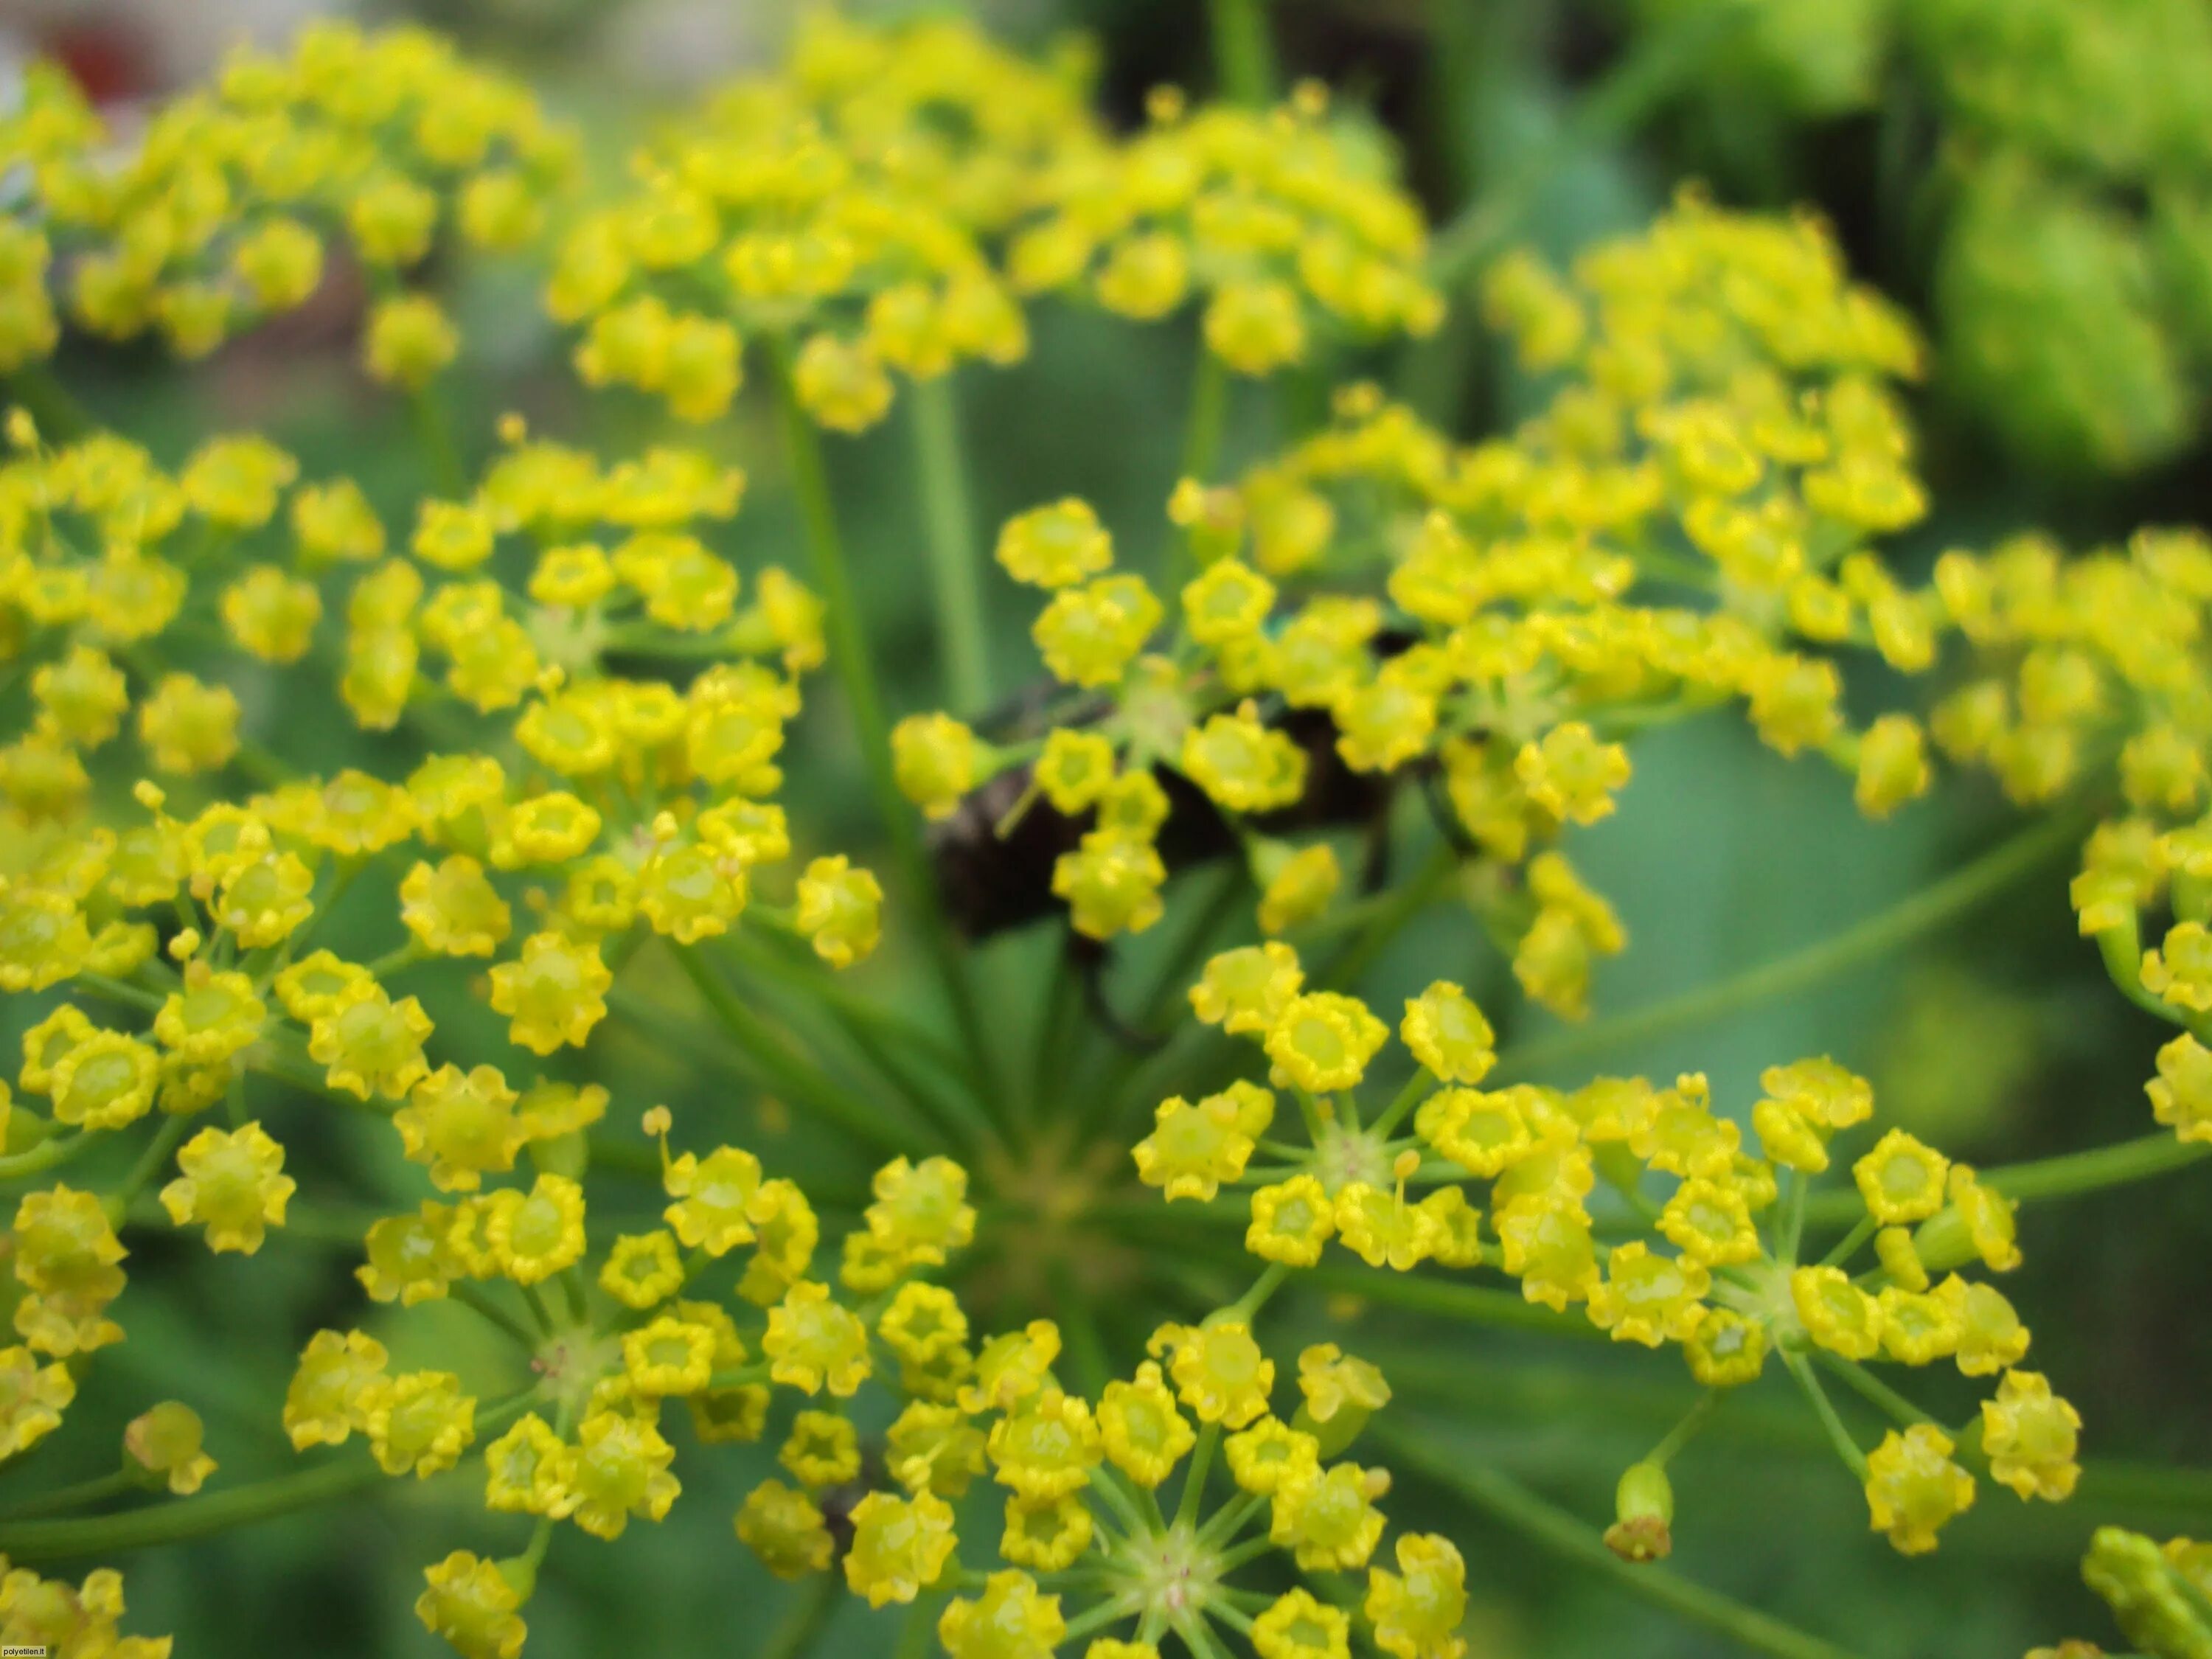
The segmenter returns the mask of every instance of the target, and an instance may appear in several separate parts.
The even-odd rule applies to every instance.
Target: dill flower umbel
[[[405,1566],[422,1626],[469,1659],[518,1659],[542,1584],[621,1586],[664,1523],[722,1501],[718,1546],[758,1559],[795,1653],[859,1599],[955,1658],[1462,1659],[1502,1594],[1472,1512],[1723,1632],[1817,1646],[1660,1563],[1712,1513],[1680,1449],[1744,1427],[1753,1385],[1805,1432],[1759,1435],[1761,1457],[1826,1459],[1831,1516],[1924,1555],[1990,1480],[2026,1503],[2098,1494],[2096,1395],[2069,1377],[2049,1199],[2180,1170],[2212,1146],[2212,540],[2171,528],[2075,555],[2033,532],[1979,545],[1928,495],[1908,403],[1928,354],[1820,217],[1737,212],[1699,190],[1555,263],[1496,240],[1546,183],[1493,179],[1473,216],[1431,230],[1381,117],[1309,82],[1275,100],[1265,8],[1220,7],[1224,96],[1154,88],[1133,125],[1101,116],[1084,43],[1023,56],[957,18],[801,17],[783,54],[656,121],[619,167],[591,167],[533,90],[426,31],[319,24],[125,123],[40,64],[0,118],[0,1036],[8,1345],[0,1350],[3,1644],[145,1657],[112,1569],[70,1584],[21,1563],[190,1539],[392,1480],[459,1495]],[[2063,842],[2081,940],[2143,1019],[2142,1139],[2016,1161],[1999,1021],[1938,1017],[1940,1067],[1824,1025],[1825,1053],[1745,1056],[1698,1026],[1911,939],[2046,866]],[[1698,873],[1742,849],[1648,814],[1686,799],[1829,858],[1833,813],[1925,823],[1972,787],[2027,826],[1894,908],[1718,983],[1624,999],[1613,959],[1671,929],[1692,963],[1749,933]],[[1175,468],[1124,489],[1116,453],[988,480],[1003,522],[970,523],[963,391],[1030,357],[994,395],[1031,399],[1080,337],[1133,378],[1187,362],[1188,425]],[[2145,1652],[2203,1647],[2207,1547],[2101,1529],[2084,1573]],[[1562,1508],[1459,1433],[1478,1395],[1523,1448],[1622,1449],[1613,1515]],[[114,342],[240,367],[223,405],[270,428],[179,432]],[[334,434],[276,395],[330,317],[381,424]],[[2160,107],[2160,201],[2197,130],[2148,82],[2098,106],[2117,146]],[[1462,1340],[1486,1326],[1617,1345],[1603,1380]],[[1512,358],[1488,428],[1443,377],[1486,326]],[[884,669],[926,586],[944,687]],[[1705,1049],[1711,1070],[1592,1069],[1656,1033]],[[269,1362],[264,1418],[179,1395]],[[1709,716],[1740,736],[1724,763],[1654,735]],[[481,417],[548,341],[556,386],[527,365],[532,416]],[[202,1291],[250,1307],[203,1365]],[[1946,78],[1946,112],[2033,82]],[[896,417],[913,464],[852,439]],[[1767,776],[1818,775],[1780,806],[1747,791]]]

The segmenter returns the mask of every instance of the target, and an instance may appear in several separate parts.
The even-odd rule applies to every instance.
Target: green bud
[[[1616,1522],[1604,1534],[1605,1544],[1624,1560],[1638,1563],[1663,1559],[1671,1553],[1671,1522],[1674,1506],[1671,1483],[1662,1464],[1641,1461],[1627,1468],[1618,1484],[1616,1492]]]

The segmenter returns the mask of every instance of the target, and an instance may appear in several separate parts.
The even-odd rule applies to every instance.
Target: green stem
[[[980,552],[975,540],[963,453],[959,413],[950,374],[915,381],[909,389],[908,401],[945,677],[945,692],[951,707],[965,715],[987,708],[989,699],[988,640],[980,577]]]
[[[349,1496],[386,1479],[373,1460],[345,1460],[218,1492],[169,1501],[115,1515],[0,1523],[0,1553],[15,1563],[45,1562],[88,1555],[107,1556],[131,1549],[185,1541]]]
[[[814,1646],[833,1617],[837,1607],[838,1577],[833,1571],[813,1574],[799,1588],[787,1613],[759,1650],[759,1659],[797,1659]]]
[[[1638,124],[1702,72],[1712,50],[1758,12],[1755,4],[1740,1],[1698,8],[1673,27],[1658,33],[1576,99],[1572,112],[1529,161],[1444,225],[1432,240],[1429,264],[1430,280],[1447,290],[1467,280],[1518,228],[1546,185],[1577,155]]]
[[[1182,465],[1183,476],[1204,483],[1209,481],[1218,463],[1227,419],[1230,385],[1228,367],[1200,342],[1194,365]]]
[[[1805,1394],[1838,1455],[1860,1482],[1865,1481],[1868,1471],[1867,1457],[1850,1436],[1809,1364],[1802,1354],[1785,1347],[1779,1350],[1783,1361]]]
[[[132,1199],[160,1173],[192,1124],[188,1115],[167,1115],[118,1188],[106,1199],[112,1215],[121,1216],[127,1212]]]
[[[1519,1046],[1503,1056],[1496,1075],[1516,1077],[1583,1060],[1593,1054],[1686,1030],[1808,988],[1839,972],[1879,958],[1957,918],[2037,869],[2063,848],[2078,841],[2082,823],[2078,814],[2039,821],[1925,889],[1837,935],[1696,990],[1535,1042]]]
[[[1711,1389],[1702,1395],[1667,1434],[1646,1455],[1644,1461],[1663,1468],[1701,1428],[1723,1398],[1723,1389]]]
[[[929,1150],[923,1139],[902,1126],[888,1123],[869,1103],[849,1096],[816,1068],[788,1052],[775,1032],[725,986],[690,945],[675,949],[678,962],[717,1018],[771,1083],[791,1097],[793,1103],[810,1107],[884,1152],[919,1155]]]
[[[466,473],[441,400],[428,386],[414,389],[409,394],[409,411],[412,424],[427,459],[435,487],[447,497],[459,501],[466,491]]]
[[[1265,12],[1266,0],[1208,0],[1208,11],[1219,90],[1228,100],[1249,106],[1263,106],[1271,100],[1275,80],[1274,54]]]
[[[786,454],[805,532],[814,577],[823,602],[830,653],[852,710],[856,734],[875,800],[915,910],[985,1100],[994,1104],[1001,1098],[966,964],[947,923],[911,808],[897,787],[884,708],[836,522],[825,464],[817,435],[796,393],[789,341],[779,336],[772,342],[776,394]]]
[[[1834,1376],[1903,1427],[1935,1424],[1936,1420],[1858,1363],[1816,1347],[1809,1351],[1814,1362]]]
[[[541,1337],[495,1303],[480,1286],[457,1280],[449,1286],[449,1292],[456,1301],[469,1308],[510,1337],[526,1352],[536,1352]]]
[[[1411,923],[1458,866],[1457,854],[1449,845],[1441,845],[1433,851],[1425,865],[1392,894],[1389,902],[1375,914],[1364,930],[1317,975],[1320,984],[1340,988],[1357,982],[1403,928]]]
[[[98,1135],[81,1131],[76,1133],[52,1137],[20,1152],[0,1158],[0,1181],[36,1175],[64,1165],[74,1160],[98,1140]]]
[[[0,1517],[1,1524],[88,1506],[135,1489],[138,1483],[131,1472],[119,1469],[51,1491],[7,1509]]]
[[[1597,1532],[1505,1475],[1439,1451],[1434,1438],[1403,1425],[1376,1421],[1367,1431],[1378,1437],[1394,1461],[1471,1504],[1492,1518],[1561,1556],[1590,1570],[1620,1589],[1731,1640],[1747,1651],[1780,1659],[1851,1659],[1848,1651],[1652,1564],[1630,1564],[1612,1553]]]
[[[1187,1471],[1174,1522],[1179,1529],[1192,1527],[1202,1504],[1202,1496],[1212,1457],[1221,1435],[1219,1423],[1206,1423],[1200,1427]]]
[[[2180,1170],[2212,1158],[2212,1143],[2181,1140],[2171,1132],[2160,1132],[2106,1146],[1980,1170],[1978,1182],[2019,1202],[2085,1195]],[[1828,1225],[1849,1220],[1863,1212],[1863,1200],[1856,1188],[1838,1188],[1816,1195],[1807,1202],[1807,1219]]]

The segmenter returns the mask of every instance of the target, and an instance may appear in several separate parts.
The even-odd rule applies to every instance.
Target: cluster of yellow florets
[[[518,249],[541,235],[548,198],[574,169],[574,137],[546,117],[526,87],[465,63],[441,38],[408,28],[368,36],[348,23],[305,28],[288,58],[235,52],[210,88],[174,100],[132,139],[119,166],[108,132],[64,72],[43,66],[29,76],[23,105],[0,123],[0,170],[24,167],[30,187],[25,212],[0,226],[0,370],[45,356],[56,343],[58,319],[45,288],[50,261],[69,255],[68,314],[93,333],[121,340],[155,329],[180,356],[201,356],[245,325],[303,306],[321,286],[327,252],[335,243],[362,267],[380,292],[363,340],[366,367],[378,378],[419,386],[454,356],[453,329],[433,298],[400,287],[443,237],[484,249]]]
[[[2003,1293],[1960,1269],[2003,1273],[2019,1265],[2012,1201],[1904,1130],[1890,1129],[1851,1162],[1858,1224],[1820,1258],[1804,1248],[1808,1184],[1835,1162],[1833,1146],[1873,1118],[1873,1091],[1864,1081],[1824,1058],[1769,1068],[1748,1117],[1762,1156],[1747,1150],[1738,1121],[1716,1112],[1705,1078],[1689,1075],[1662,1089],[1641,1078],[1600,1078],[1575,1091],[1522,1085],[1483,1089],[1497,1060],[1490,1023],[1462,988],[1441,981],[1407,1004],[1398,1031],[1416,1066],[1371,1122],[1358,1100],[1391,1033],[1357,997],[1308,988],[1296,953],[1275,941],[1216,956],[1190,994],[1194,1013],[1263,1048],[1269,1087],[1243,1079],[1196,1103],[1168,1099],[1133,1157],[1140,1179],[1174,1200],[1212,1200],[1227,1186],[1249,1206],[1248,1250],[1285,1268],[1313,1267],[1332,1241],[1375,1268],[1498,1269],[1532,1302],[1583,1314],[1616,1340],[1679,1346],[1699,1382],[1723,1390],[1755,1380],[1775,1352],[1817,1397],[1811,1361],[1880,1392],[1901,1423],[1871,1455],[1840,1443],[1866,1485],[1874,1524],[1906,1553],[1933,1548],[1937,1527],[1972,1503],[1976,1487],[1952,1438],[1862,1369],[1869,1362],[1919,1366],[1949,1359],[1967,1376],[2002,1376],[1975,1430],[1977,1462],[2024,1498],[2063,1499],[2074,1489],[2080,1419],[2040,1375],[2019,1370],[2030,1335]],[[1279,1090],[1295,1097],[1306,1136],[1301,1147],[1275,1130]],[[1848,1264],[1870,1242],[1876,1261],[1856,1273]],[[1470,1179],[1488,1182],[1486,1208],[1470,1199]]]
[[[1813,222],[1724,214],[1692,196],[1559,276],[1531,257],[1493,264],[1489,318],[1553,380],[1540,412],[1510,434],[1447,440],[1366,385],[1341,387],[1320,428],[1232,479],[1199,441],[1168,504],[1165,566],[1144,574],[1118,559],[1115,531],[1079,498],[1045,501],[1002,527],[996,562],[1044,597],[1031,635],[1051,684],[1031,725],[981,734],[949,712],[895,725],[874,690],[812,426],[854,432],[969,359],[1006,362],[1027,349],[1022,299],[1071,291],[1147,321],[1201,308],[1197,415],[1219,414],[1224,368],[1262,378],[1345,341],[1425,336],[1443,320],[1419,213],[1381,148],[1303,88],[1285,109],[1188,108],[1164,93],[1115,137],[1092,118],[1080,51],[1036,66],[963,25],[809,19],[778,72],[730,88],[637,156],[631,185],[562,227],[548,279],[583,381],[651,394],[680,421],[723,416],[769,347],[819,594],[775,566],[741,570],[725,551],[744,475],[702,449],[611,458],[531,434],[513,417],[473,481],[459,466],[390,521],[359,482],[319,477],[269,438],[218,436],[179,467],[117,434],[49,442],[12,416],[0,465],[0,690],[27,716],[0,742],[0,991],[27,1000],[13,1085],[0,1083],[13,1344],[0,1350],[0,1462],[64,1426],[99,1351],[121,1340],[127,1241],[147,1229],[252,1256],[309,1212],[329,1172],[291,1158],[302,1111],[359,1111],[388,1133],[418,1189],[360,1232],[358,1323],[306,1342],[281,1408],[295,1448],[414,1480],[463,1473],[491,1516],[529,1518],[519,1553],[454,1552],[428,1567],[416,1611],[466,1659],[514,1659],[557,1528],[600,1539],[662,1521],[690,1474],[665,1407],[702,1447],[761,1443],[737,1539],[781,1578],[841,1581],[873,1606],[923,1603],[952,1659],[1158,1659],[1164,1643],[1213,1659],[1462,1659],[1467,1569],[1445,1537],[1389,1534],[1390,1474],[1359,1445],[1392,1390],[1376,1365],[1328,1341],[1267,1340],[1270,1300],[1335,1249],[1371,1284],[1467,1292],[1514,1316],[1680,1350],[1710,1407],[1768,1360],[1788,1369],[1861,1485],[1874,1528],[1916,1554],[1975,1498],[1980,1478],[2056,1502],[2076,1483],[2080,1425],[1992,1280],[2019,1263],[2013,1199],[1897,1127],[1878,1133],[1867,1083],[1826,1058],[1771,1067],[1740,1113],[1704,1079],[1501,1083],[1491,1021],[1444,981],[1389,1022],[1301,949],[1348,907],[1333,827],[1380,811],[1395,781],[1436,784],[1440,859],[1376,898],[1401,921],[1460,876],[1459,891],[1534,1001],[1587,1012],[1595,961],[1626,940],[1560,844],[1616,806],[1642,729],[1728,705],[1785,756],[1812,751],[1881,817],[1926,793],[1934,751],[2043,807],[2115,770],[2125,810],[2097,828],[2075,889],[2083,926],[2127,994],[2182,1029],[2158,1055],[2153,1113],[2183,1140],[2212,1142],[2212,793],[2203,756],[2211,544],[2175,532],[2063,564],[2053,549],[1946,555],[1924,588],[1893,575],[1875,547],[1926,508],[1895,391],[1918,347]],[[300,306],[343,246],[376,277],[368,368],[427,400],[459,343],[435,300],[403,289],[448,224],[484,248],[536,245],[572,146],[526,94],[416,31],[309,30],[283,59],[241,54],[116,161],[82,100],[46,70],[0,125],[22,210],[0,222],[0,372],[52,352],[63,318],[193,356],[259,317]],[[1077,1110],[1042,1047],[1032,1097],[1012,1105],[913,826],[887,826],[964,1047],[847,990],[841,970],[875,951],[884,899],[849,857],[811,846],[780,800],[804,679],[835,651],[878,805],[945,820],[1009,781],[1002,835],[1028,812],[1057,815],[1051,888],[1092,940],[1152,927],[1170,905],[1168,848],[1233,848],[1257,892],[1258,943],[1194,933],[1155,1006],[1188,998],[1196,1024],[1248,1041],[1249,1075],[1161,1100],[1132,1070]],[[1185,1206],[1224,1212],[1264,1266],[1243,1295],[1147,1324],[1148,1343],[1115,1367],[1092,1332],[968,1301],[962,1254],[1005,1214],[1049,1257],[1108,1226],[1091,1171],[1130,1156],[1136,1181]],[[638,991],[641,968],[671,965],[696,987],[750,1081],[886,1159],[848,1209],[702,1125],[678,1155],[668,1109],[643,1115],[659,1158],[608,1129],[611,1091],[585,1065],[610,1026],[694,1035]],[[2100,1534],[2090,1579],[2158,1651],[2203,1634],[2203,1547]],[[121,1636],[119,1583],[0,1577],[0,1637],[64,1652],[166,1654]],[[511,1381],[394,1368],[410,1310],[448,1301],[507,1340]],[[164,1401],[124,1438],[122,1484],[183,1498],[216,1475],[197,1414]],[[1861,654],[1911,676],[1955,636],[1974,654],[1926,722],[1845,712],[1844,668]],[[1625,1558],[1666,1553],[1668,1462],[1696,1420],[1624,1474],[1608,1541]],[[283,753],[289,700],[337,704],[374,743],[359,768]],[[1881,1364],[1995,1378],[1977,1417],[1947,1429],[1880,1379]],[[814,1000],[881,1100],[756,1007],[756,987]],[[439,1004],[436,975],[466,967],[501,1031],[489,1054]],[[1121,1090],[1153,1108],[1150,1132],[1078,1145]],[[1870,1451],[1828,1404],[1838,1379],[1894,1425]],[[370,961],[328,928],[341,902],[384,939]]]
[[[1418,207],[1379,163],[1386,150],[1329,120],[1326,89],[1309,82],[1285,107],[1270,112],[1218,105],[1192,112],[1172,89],[1154,94],[1147,127],[1117,147],[1090,147],[1070,155],[1051,179],[1042,219],[1021,229],[1007,255],[1011,280],[1024,294],[1081,289],[1109,311],[1141,321],[1167,317],[1194,300],[1203,301],[1203,342],[1212,356],[1245,375],[1263,376],[1310,358],[1328,337],[1426,336],[1440,325],[1445,307],[1424,271],[1427,234]]]
[[[824,427],[857,432],[880,420],[893,399],[892,372],[927,380],[969,359],[1009,363],[1027,353],[1027,323],[994,263],[988,240],[1033,199],[1049,160],[1062,146],[1094,142],[1078,63],[1042,70],[1001,52],[966,25],[928,21],[892,33],[863,30],[825,15],[802,23],[786,70],[720,93],[702,114],[635,158],[636,188],[581,219],[563,238],[546,297],[555,318],[583,329],[575,365],[589,384],[629,386],[659,397],[678,418],[699,422],[721,415],[741,384],[745,343],[757,336],[777,343],[802,405]]]

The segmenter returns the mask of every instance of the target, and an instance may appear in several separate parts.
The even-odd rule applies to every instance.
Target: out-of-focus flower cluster
[[[1943,378],[2025,459],[2070,471],[2130,472],[2172,457],[2202,435],[2212,374],[2212,20],[2195,0],[2143,0],[2086,7],[2063,0],[1942,0],[1897,7],[1875,0],[1638,0],[1651,51],[1694,50],[1709,69],[1684,85],[1685,98],[1777,122],[1813,122],[1878,107],[1892,142],[1926,148],[1929,172],[1899,169],[1888,211],[1941,237],[1932,253]]]
[[[574,135],[546,117],[527,86],[465,63],[443,39],[417,29],[367,35],[348,24],[309,27],[283,58],[241,49],[229,58],[211,87],[167,103],[137,132],[112,132],[58,66],[34,66],[20,106],[0,120],[0,171],[21,167],[28,197],[0,226],[0,373],[46,356],[57,343],[58,311],[99,336],[126,341],[154,329],[180,356],[202,356],[239,330],[302,306],[321,288],[330,251],[341,248],[380,295],[364,333],[365,364],[378,378],[419,385],[454,356],[453,329],[433,298],[403,286],[442,240],[489,250],[517,250],[540,237],[548,202],[575,170]]]

